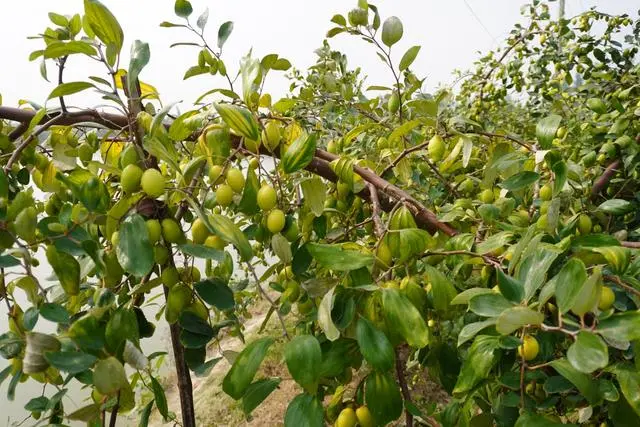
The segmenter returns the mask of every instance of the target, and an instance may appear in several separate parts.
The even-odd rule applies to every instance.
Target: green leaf
[[[325,183],[318,177],[313,177],[308,179],[303,180],[300,185],[303,193],[305,206],[307,206],[314,214],[317,217],[321,216],[324,211],[324,205],[327,195],[327,189]]]
[[[483,293],[481,294],[477,294],[470,298],[469,303],[469,309],[476,314],[485,317],[496,317],[501,315],[503,311],[513,307],[514,305],[498,293]]]
[[[389,327],[400,334],[407,342],[411,347],[421,348],[427,345],[430,340],[428,328],[421,314],[408,298],[403,295],[396,289],[382,289],[382,301],[386,322]]]
[[[242,407],[243,411],[247,416],[256,408],[277,388],[281,381],[279,378],[274,378],[270,379],[263,379],[253,382],[247,389],[242,399]]]
[[[499,348],[499,337],[495,336],[478,336],[470,347],[453,391],[453,395],[463,395],[471,390],[481,381],[487,377],[498,359],[496,350]]]
[[[335,341],[340,336],[340,332],[335,325],[332,319],[331,313],[334,305],[335,297],[334,293],[335,287],[329,290],[323,297],[318,309],[318,323],[320,327],[329,341]]]
[[[413,46],[406,51],[400,61],[399,66],[399,71],[402,71],[408,68],[414,61],[422,46]]]
[[[568,168],[567,164],[563,161],[557,161],[551,168],[554,174],[555,180],[554,178],[553,196],[557,196],[561,192],[565,185],[567,180]]]
[[[597,383],[593,381],[592,376],[578,371],[572,366],[568,360],[563,358],[564,359],[558,359],[550,362],[551,366],[561,375],[571,382],[592,405],[599,401],[600,398],[598,390]]]
[[[316,146],[316,134],[307,134],[303,132],[287,149],[282,157],[281,166],[285,173],[289,174],[304,168],[311,162],[315,154]]]
[[[49,352],[45,353],[45,358],[51,365],[57,369],[68,373],[72,375],[88,370],[94,365],[98,358],[90,354],[79,351],[64,351],[62,352]]]
[[[259,139],[259,132],[257,124],[254,117],[247,109],[236,106],[235,105],[214,103],[214,106],[224,122],[232,129],[242,136],[255,141]]]
[[[221,49],[224,45],[231,34],[233,30],[234,24],[232,21],[228,21],[220,25],[218,31],[217,46]]]
[[[384,425],[399,418],[402,413],[403,401],[398,385],[392,375],[387,372],[374,371],[365,379],[365,395],[366,403],[377,425]]]
[[[569,348],[567,352],[567,359],[576,370],[585,373],[591,373],[607,366],[609,360],[608,353],[608,348],[604,341],[598,336],[588,331],[582,330],[578,334],[574,343]]]
[[[101,413],[100,405],[96,403],[90,404],[80,408],[66,416],[71,420],[82,421],[89,423],[94,420],[98,420]]]
[[[329,269],[337,271],[347,271],[356,270],[360,268],[372,266],[374,262],[374,257],[372,254],[344,248],[339,244],[323,244],[310,242],[304,246],[318,263]]]
[[[179,248],[182,253],[198,258],[207,259],[211,259],[220,262],[224,261],[224,251],[219,250],[214,248],[203,245],[197,244],[188,243],[180,245],[179,244]]]
[[[463,344],[474,337],[478,333],[487,327],[494,326],[497,321],[496,317],[482,321],[478,322],[470,323],[464,326],[458,335],[457,347]]]
[[[501,294],[508,300],[516,303],[520,303],[524,297],[524,285],[519,281],[512,277],[505,274],[499,267],[497,271],[498,286]]]
[[[536,182],[540,178],[540,174],[532,171],[521,171],[511,176],[498,185],[503,188],[512,191],[521,190],[519,189],[525,188]]]
[[[130,94],[136,93],[135,90],[135,83],[138,79],[139,74],[144,67],[148,64],[150,57],[150,52],[148,43],[145,43],[139,40],[135,40],[131,48],[130,57],[130,61],[127,76],[127,82]]]
[[[565,424],[561,422],[556,422],[551,420],[547,418],[542,415],[529,413],[523,413],[518,419],[513,427],[543,427],[566,426],[570,426],[576,427],[576,424]]]
[[[70,315],[68,311],[61,305],[56,303],[44,303],[40,308],[40,315],[45,319],[55,323],[68,324],[70,320]]]
[[[94,47],[88,43],[83,41],[56,42],[56,41],[48,44],[43,53],[44,58],[49,59],[57,58],[74,54],[85,54],[91,56],[97,55],[97,53]]]
[[[117,258],[119,263],[125,271],[137,277],[143,277],[154,267],[154,259],[153,248],[149,240],[149,236],[145,221],[140,214],[134,214],[127,217],[122,221],[119,231],[119,240],[116,249]]]
[[[214,277],[212,278],[206,279],[195,284],[194,287],[199,296],[207,303],[223,311],[232,309],[235,305],[234,296],[232,291],[223,280]]]
[[[317,389],[322,359],[322,353],[320,345],[317,339],[311,335],[302,335],[294,338],[286,345],[284,352],[285,360],[289,371],[294,380],[307,392],[311,394],[315,394]]]
[[[358,319],[356,330],[356,338],[362,355],[369,364],[374,368],[380,371],[386,371],[393,368],[395,360],[395,356],[392,344],[383,332],[377,329],[363,316]]]
[[[24,407],[25,410],[31,412],[35,411],[40,412],[46,412],[49,402],[49,398],[45,396],[38,396],[40,397],[32,398]]]
[[[16,334],[12,332],[6,332],[0,336],[0,355],[5,359],[11,359],[19,356],[24,347],[25,343],[24,339],[20,337]]]
[[[517,278],[524,283],[525,293],[525,300],[529,300],[544,283],[547,272],[555,260],[559,255],[559,251],[552,251],[542,247],[537,247],[537,243],[534,247],[529,247],[522,256],[522,260],[519,267]],[[529,249],[533,250],[533,254],[528,255]]]
[[[97,0],[84,0],[84,4],[85,14],[84,18],[91,29],[100,40],[110,49],[114,51],[114,58],[109,61],[110,65],[115,65],[115,56],[117,56],[122,48],[124,37],[123,31],[115,17],[102,3]]]
[[[562,117],[554,114],[546,117],[538,121],[536,128],[536,136],[540,145],[541,149],[547,149],[551,147],[562,119]]]
[[[324,427],[324,412],[322,402],[316,397],[303,393],[296,396],[289,404],[286,411],[284,419],[284,427]]]
[[[291,246],[289,242],[282,234],[279,233],[272,236],[271,243],[271,247],[275,255],[285,264],[290,264],[292,260]]]
[[[574,303],[571,309],[576,315],[581,316],[594,309],[598,302],[601,292],[602,283],[601,280],[601,271],[598,269],[594,269],[594,271],[584,283],[577,295]]]
[[[457,292],[454,286],[448,278],[439,270],[429,265],[425,265],[424,270],[429,282],[432,287],[432,291],[433,305],[435,309],[443,312],[449,309],[449,307],[455,297]]]
[[[152,388],[156,405],[165,422],[168,420],[169,414],[167,400],[165,394],[164,389],[160,383],[152,375],[150,378],[151,380]]]
[[[176,0],[175,3],[174,7],[174,11],[176,15],[182,18],[187,18],[192,14],[193,10],[192,6],[190,2],[186,0]]]
[[[258,178],[255,172],[252,168],[248,169],[242,196],[238,206],[239,211],[247,215],[252,215],[258,212],[259,210],[257,203],[257,195],[260,185]]]
[[[519,307],[510,308],[502,312],[497,321],[496,326],[497,331],[504,335],[508,335],[522,327],[528,325],[540,325],[544,319],[544,315],[527,307]]]
[[[573,306],[583,285],[587,279],[586,267],[582,261],[576,258],[571,258],[562,268],[558,274],[551,280],[556,284],[555,289],[556,303],[560,312],[563,314],[569,311]]]
[[[206,8],[203,13],[199,16],[196,22],[197,27],[204,31],[205,28],[208,21],[209,15],[209,10],[210,9]]]
[[[79,319],[74,321],[68,331],[68,335],[81,349],[92,350],[102,350],[104,343],[104,326],[99,323],[95,316],[89,313]]]
[[[233,244],[240,254],[241,260],[246,261],[250,260],[253,256],[253,252],[250,244],[246,237],[238,227],[228,217],[218,214],[214,214],[207,217],[198,215],[203,219],[210,231],[220,237],[224,240]]]
[[[620,246],[606,246],[604,247],[595,247],[591,249],[594,252],[600,253],[606,259],[610,269],[614,274],[623,275],[629,265],[631,254],[628,248]]]
[[[600,204],[597,209],[603,212],[615,215],[622,215],[627,213],[633,210],[634,208],[632,203],[626,200],[620,199],[610,199]]]
[[[598,325],[595,331],[606,338],[617,340],[631,341],[640,340],[640,312],[636,311],[629,311],[627,312],[615,314],[599,321]]]
[[[636,414],[640,416],[640,374],[635,368],[628,365],[618,364],[612,367],[611,371],[616,377],[620,386],[622,393],[631,407],[632,407]]]
[[[113,353],[117,353],[123,347],[126,340],[130,340],[132,343],[137,344],[139,340],[139,333],[137,317],[134,311],[125,307],[119,307],[111,316],[108,321],[105,330],[105,340],[107,348]]]
[[[223,380],[223,389],[228,395],[237,400],[243,397],[244,393],[250,385],[268,349],[274,342],[273,338],[260,338],[246,346],[243,350],[236,358],[231,368]]]

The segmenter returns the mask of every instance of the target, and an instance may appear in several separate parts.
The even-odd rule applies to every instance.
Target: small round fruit
[[[269,211],[275,207],[277,202],[277,194],[275,190],[272,186],[268,185],[263,185],[259,190],[257,194],[257,203],[260,208],[265,211]]]
[[[327,150],[329,153],[336,154],[338,150],[337,149],[337,145],[335,141],[332,140],[328,142],[327,146]]]
[[[491,204],[494,200],[494,194],[492,190],[490,189],[484,189],[479,195],[479,200],[486,204]]]
[[[285,214],[282,210],[278,209],[273,209],[269,214],[267,218],[267,227],[270,232],[274,234],[280,232],[284,227],[286,220]]]
[[[226,182],[231,188],[235,193],[241,193],[244,187],[245,181],[244,175],[242,173],[239,169],[231,168],[226,172]]]
[[[367,10],[358,7],[353,9],[348,12],[348,21],[352,26],[367,25],[368,21],[368,15]]]
[[[255,170],[259,168],[260,163],[257,157],[252,157],[250,160],[248,165],[250,169]]]
[[[300,285],[294,280],[287,280],[284,284],[285,290],[283,293],[283,298],[288,301],[292,303],[296,302],[300,295]]]
[[[141,179],[141,183],[142,189],[147,195],[151,197],[156,198],[160,196],[164,193],[165,183],[165,179],[161,173],[156,169],[147,169],[142,175]]]
[[[186,283],[198,282],[201,278],[201,274],[198,268],[194,266],[190,267],[178,269],[179,276],[181,280]]]
[[[297,304],[298,313],[302,315],[306,315],[310,313],[312,310],[314,306],[312,299],[308,298],[307,298],[303,301],[299,301]]]
[[[159,265],[164,265],[167,261],[169,257],[169,250],[164,245],[160,244],[161,245],[155,245],[154,248],[154,262]]]
[[[161,276],[161,280],[164,285],[169,288],[173,287],[173,286],[179,282],[180,278],[179,272],[173,265],[162,270]]]
[[[598,304],[598,308],[602,311],[606,311],[612,307],[615,301],[615,294],[610,287],[603,286],[601,292],[600,299]]]
[[[136,149],[133,145],[128,145],[121,153],[119,157],[120,166],[125,169],[129,165],[134,164],[138,162],[138,155]]]
[[[215,184],[220,177],[222,173],[222,166],[218,165],[214,165],[210,167],[209,172],[209,177],[211,181],[212,184]]]
[[[205,239],[204,244],[205,246],[220,250],[223,250],[226,245],[225,241],[218,236],[216,235],[210,235]]]
[[[280,130],[280,126],[277,121],[273,120],[267,123],[262,133],[262,137],[263,143],[269,151],[273,152],[277,147],[280,143],[281,137]]]
[[[154,244],[160,240],[162,233],[162,229],[160,223],[157,219],[151,219],[146,221],[146,225],[149,237],[149,241]]]
[[[284,230],[283,234],[286,239],[291,242],[295,241],[298,237],[299,237],[300,233],[297,221],[296,220],[292,218],[290,222],[288,227]]]
[[[129,194],[139,190],[143,174],[143,170],[138,166],[134,164],[130,164],[126,166],[122,172],[121,178],[121,182],[122,188],[124,192]]]
[[[539,345],[536,339],[530,335],[526,335],[523,340],[523,344],[518,347],[518,352],[521,357],[523,357],[527,362],[536,358],[539,352]]]
[[[590,217],[589,216],[585,214],[581,214],[578,219],[578,229],[581,235],[585,235],[590,233],[592,229],[592,221]]]
[[[200,218],[196,218],[193,223],[191,229],[192,239],[195,244],[203,244],[210,233],[206,225]]]
[[[222,184],[217,187],[216,192],[216,203],[221,206],[229,206],[233,199],[233,194],[234,194],[233,190],[228,184]]]
[[[184,239],[184,235],[182,230],[178,222],[171,218],[166,218],[162,220],[161,226],[162,230],[162,234],[165,240],[169,243],[179,243]]]
[[[539,192],[539,196],[542,201],[551,201],[553,192],[551,186],[547,184],[545,184],[545,185],[541,187]]]
[[[388,110],[391,114],[395,114],[399,109],[400,105],[400,99],[398,93],[394,91],[390,96],[388,100],[387,106]]]
[[[444,155],[446,148],[442,137],[438,135],[434,135],[429,142],[427,149],[429,156],[432,161],[437,161],[441,160]]]
[[[335,427],[355,427],[358,421],[356,413],[352,408],[348,407],[343,409],[338,416],[337,421],[336,419]]]

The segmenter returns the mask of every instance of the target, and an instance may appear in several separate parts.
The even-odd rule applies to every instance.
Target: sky
[[[380,0],[376,2],[383,19],[394,14],[404,23],[404,37],[394,48],[396,62],[408,47],[421,44],[422,49],[412,67],[418,75],[427,75],[426,90],[454,81],[451,73],[456,69],[468,69],[480,53],[496,47],[520,18],[520,9],[525,0]],[[224,57],[228,69],[237,73],[239,59],[251,49],[258,58],[273,52],[288,59],[296,68],[304,69],[315,62],[314,50],[321,45],[327,30],[331,28],[330,18],[336,13],[346,14],[358,2],[341,0],[308,1],[304,0],[273,0],[267,1],[245,0],[191,0],[194,10],[192,23],[205,8],[209,8],[209,21],[205,35],[211,43],[215,44],[218,26],[225,21],[235,21],[234,31],[225,47]],[[195,40],[185,30],[160,28],[159,23],[163,21],[181,22],[173,13],[174,0],[102,0],[119,21],[125,32],[122,65],[126,68],[130,44],[137,39],[148,42],[151,48],[151,61],[141,74],[141,80],[155,85],[165,103],[181,101],[190,104],[205,91],[225,84],[220,76],[199,76],[183,81],[182,77],[187,68],[196,63],[197,49],[186,47],[169,48],[170,43]],[[50,64],[48,70],[51,84],[40,77],[38,60],[29,63],[28,54],[44,45],[41,40],[28,40],[27,36],[36,35],[49,25],[47,11],[70,15],[83,10],[82,0],[21,0],[5,5],[0,16],[0,93],[3,97],[3,105],[15,106],[21,98],[43,104],[54,86],[55,66]],[[389,85],[392,77],[369,45],[355,37],[340,35],[330,40],[331,46],[347,54],[352,67],[360,66],[368,76],[367,85]],[[566,0],[566,16],[572,16],[592,6],[613,13],[627,12],[635,16],[638,6],[637,0]],[[89,75],[105,75],[104,70],[88,58],[77,55],[68,60],[65,82],[86,80]],[[288,83],[281,72],[269,77],[266,87],[276,99],[286,94]],[[99,98],[83,92],[69,98],[66,103],[79,107],[100,104]],[[557,3],[553,2],[550,7],[555,11]]]

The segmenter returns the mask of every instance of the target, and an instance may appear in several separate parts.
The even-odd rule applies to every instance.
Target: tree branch
[[[410,391],[407,384],[406,379],[405,365],[406,361],[402,354],[402,348],[400,347],[396,349],[396,361],[395,365],[396,369],[396,373],[401,390],[402,395],[405,402],[404,406],[405,410],[406,427],[413,427],[413,416],[407,408],[407,403],[411,403],[411,398]]]
[[[594,199],[607,188],[610,182],[613,177],[618,171],[622,163],[621,159],[616,159],[608,165],[605,169],[603,173],[594,183],[591,190],[591,199]]]

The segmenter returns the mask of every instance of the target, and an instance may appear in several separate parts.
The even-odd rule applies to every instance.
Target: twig
[[[618,168],[620,167],[622,163],[621,159],[616,159],[608,165],[605,169],[603,173],[594,183],[591,190],[591,199],[595,199],[598,195],[606,189],[614,175],[618,172]]]
[[[621,241],[621,246],[629,248],[633,248],[640,249],[640,242],[625,241]]]
[[[59,59],[58,64],[58,83],[59,85],[63,84],[63,75],[64,69],[68,56],[64,56]],[[67,108],[64,100],[64,96],[60,96],[59,99],[61,110],[63,114],[67,112]]]
[[[117,402],[115,406],[113,408],[110,416],[109,427],[114,427],[116,426],[117,416],[119,408],[119,406],[120,392],[118,392],[117,398]]]
[[[290,340],[290,337],[287,331],[286,326],[284,319],[277,306],[273,300],[266,292],[261,286],[260,281],[258,277],[254,267],[250,262],[245,262],[248,268],[252,274],[256,283],[256,286],[260,293],[269,303],[278,317],[282,327],[283,331],[283,336]]]
[[[519,145],[528,149],[530,151],[535,153],[536,149],[533,145],[512,136],[504,134],[500,134],[488,132],[480,131],[476,131],[475,134],[481,135],[493,138],[502,138],[513,142]]]
[[[407,407],[407,403],[411,403],[411,398],[410,391],[407,384],[406,379],[405,365],[406,361],[402,354],[402,348],[398,347],[396,350],[396,359],[395,363],[396,373],[401,390],[402,395],[405,402],[404,406],[405,410],[406,426],[409,427],[413,427],[413,416]]]
[[[375,187],[370,183],[366,183],[369,188],[372,204],[372,219],[374,223],[374,230],[379,239],[384,234],[385,230],[381,220],[380,214],[381,210],[377,191]]]
[[[383,176],[396,166],[403,158],[412,153],[428,147],[430,141],[425,141],[425,142],[410,148],[405,149],[382,171],[380,175]]]
[[[639,297],[640,297],[640,290],[638,290],[622,281],[619,277],[611,275],[606,275],[603,277],[607,280],[614,282],[615,284]]]

